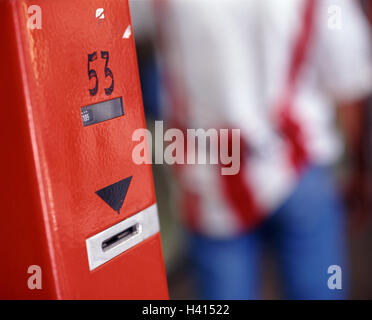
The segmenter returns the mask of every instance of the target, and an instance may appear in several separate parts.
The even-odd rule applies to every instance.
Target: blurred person
[[[187,235],[197,291],[202,299],[260,299],[260,259],[263,243],[269,240],[276,252],[284,296],[290,299],[338,299],[348,297],[348,272],[344,208],[331,168],[342,153],[342,144],[334,122],[336,104],[349,104],[365,97],[371,92],[372,76],[370,37],[367,24],[355,0],[350,0],[234,0],[168,0],[154,0],[159,30],[158,44],[164,83],[167,119],[169,124],[181,128],[240,128],[242,141],[240,173],[233,176],[222,176],[217,166],[183,165],[176,172],[181,187],[184,213],[183,220],[187,230]],[[330,290],[328,268],[335,265],[342,269],[342,290]]]

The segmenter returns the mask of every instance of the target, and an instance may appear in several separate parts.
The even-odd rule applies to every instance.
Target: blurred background
[[[331,168],[342,209],[335,209],[339,215],[345,214],[345,226],[336,237],[337,246],[328,248],[332,254],[345,257],[345,295],[329,296],[315,293],[304,295],[299,288],[287,295],[283,288],[294,279],[279,270],[276,249],[269,245],[270,236],[260,236],[260,253],[251,264],[259,265],[255,271],[247,270],[252,278],[256,270],[260,282],[251,287],[254,298],[274,299],[283,298],[337,298],[372,299],[372,222],[371,218],[372,202],[372,99],[372,60],[370,48],[372,44],[372,3],[368,0],[361,1],[253,0],[238,1],[208,0],[193,1],[171,0],[131,0],[131,7],[145,111],[149,130],[154,130],[154,120],[164,120],[166,126],[183,128],[218,127],[221,123],[210,117],[211,112],[225,121],[232,128],[240,128],[249,145],[252,132],[243,116],[265,118],[265,126],[271,127],[267,115],[261,116],[261,111],[254,106],[279,105],[284,98],[278,93],[284,81],[288,81],[287,92],[297,91],[300,97],[292,98],[291,103],[301,105],[310,112],[294,107],[306,134],[314,126],[305,119],[313,117],[314,122],[323,122],[316,145],[324,144],[324,152],[305,140],[301,140],[309,163]],[[267,222],[262,219],[235,235],[198,231],[205,242],[196,241],[185,221],[183,212],[188,210],[184,195],[188,192],[176,168],[164,164],[153,167],[170,295],[172,299],[215,298],[250,298],[242,294],[229,294],[214,295],[207,292],[221,290],[227,284],[217,276],[209,281],[222,282],[220,287],[204,283],[203,273],[219,272],[214,268],[204,264],[200,255],[207,256],[206,252],[197,251],[209,240],[221,247],[232,238],[246,234],[248,239]],[[277,201],[263,206],[269,215],[285,215],[278,212],[301,184],[301,174],[295,177]],[[323,187],[308,189],[303,206],[318,199]],[[273,222],[265,233],[280,233],[282,222]],[[209,192],[198,195],[207,202],[217,197],[212,186]],[[341,222],[334,218],[318,222],[336,226]],[[330,239],[336,231],[335,227],[323,230]],[[300,71],[296,71],[296,63],[291,67],[291,59],[304,66]],[[337,141],[328,143],[330,130]],[[220,250],[223,259],[230,259],[230,252],[225,255]],[[297,135],[296,130],[286,134],[292,142],[290,135]],[[244,269],[244,262],[242,257],[242,268],[236,267],[237,273]],[[243,108],[252,109],[252,113],[244,114]],[[250,201],[240,194],[240,202]],[[318,205],[328,206],[326,202],[320,199]],[[220,272],[235,272],[227,267]],[[196,201],[187,196],[187,204]],[[269,152],[261,162],[271,157]],[[330,277],[324,269],[324,279]],[[308,245],[306,250],[317,250]],[[247,167],[253,165],[248,158]],[[193,184],[203,183],[196,179]],[[211,259],[210,264],[219,264]],[[330,111],[322,114],[327,107]],[[270,192],[275,193],[275,185]]]

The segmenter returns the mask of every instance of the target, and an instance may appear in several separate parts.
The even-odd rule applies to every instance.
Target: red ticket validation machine
[[[145,126],[135,49],[128,4],[127,0],[0,0],[1,71],[0,76],[1,108],[1,187],[0,194],[2,206],[0,228],[0,299],[167,299],[168,295],[151,167],[132,163],[132,151],[136,143],[132,141],[132,132]]]

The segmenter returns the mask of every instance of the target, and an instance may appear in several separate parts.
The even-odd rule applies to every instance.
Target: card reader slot
[[[105,252],[115,247],[128,240],[139,233],[140,231],[140,227],[139,223],[136,224],[118,233],[103,241],[101,247],[103,251],[104,252]]]
[[[139,212],[86,239],[86,243],[89,266],[91,271],[144,241],[159,232],[159,223],[157,213],[157,207],[155,203]]]

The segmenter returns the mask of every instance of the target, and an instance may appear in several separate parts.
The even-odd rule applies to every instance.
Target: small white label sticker
[[[96,11],[96,18],[100,19],[104,19],[105,18],[104,13],[104,9],[102,8],[98,8]]]
[[[123,35],[123,39],[129,39],[132,33],[131,31],[131,27],[129,24],[125,31]]]

